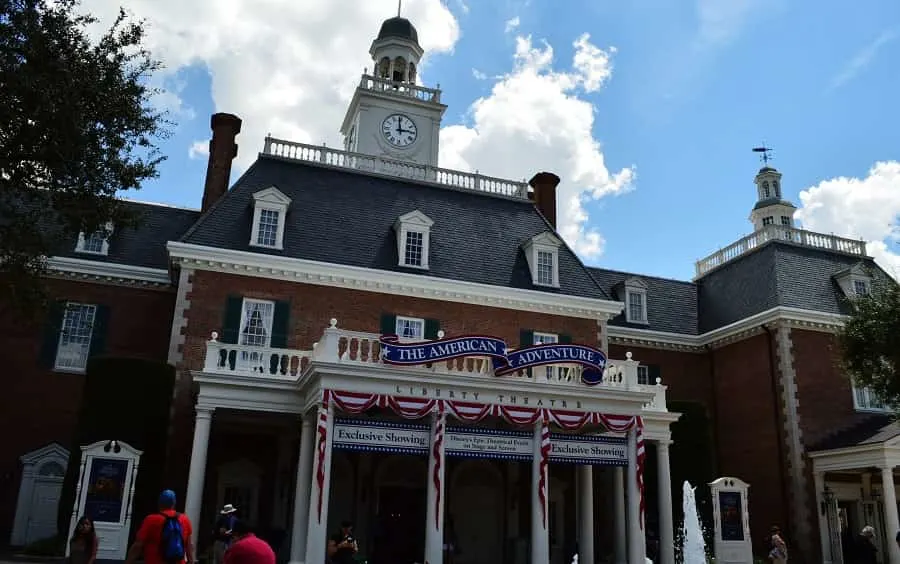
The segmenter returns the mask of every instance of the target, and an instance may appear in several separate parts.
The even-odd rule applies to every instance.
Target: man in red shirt
[[[255,536],[249,529],[246,523],[238,520],[232,529],[234,541],[226,551],[224,557],[224,564],[275,564],[276,560],[275,554],[269,544]]]
[[[171,490],[164,490],[159,497],[159,512],[146,516],[137,533],[136,538],[127,555],[126,564],[133,564],[142,553],[145,564],[188,564],[195,563],[193,548],[191,544],[192,524],[186,515],[177,513],[174,508],[176,501],[175,493]],[[168,517],[177,516],[181,529],[184,552],[184,557],[175,562],[164,562],[161,545],[163,528]]]

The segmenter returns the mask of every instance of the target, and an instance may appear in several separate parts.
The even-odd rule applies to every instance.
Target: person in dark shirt
[[[222,564],[224,560],[224,555],[232,541],[233,532],[232,529],[237,520],[236,511],[238,510],[231,504],[226,504],[221,511],[216,521],[214,533],[213,558],[214,564]]]
[[[348,521],[344,521],[341,525],[341,530],[329,539],[327,551],[328,556],[332,564],[353,564],[355,555],[358,551],[358,544],[353,534],[353,525]]]

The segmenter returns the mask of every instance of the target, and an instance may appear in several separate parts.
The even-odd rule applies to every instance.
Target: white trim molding
[[[235,250],[214,248],[180,242],[170,241],[167,246],[171,259],[184,267],[244,276],[271,278],[303,283],[396,295],[559,315],[578,318],[606,320],[621,313],[624,304],[620,302],[531,290],[505,287],[398,272],[393,272],[301,259],[288,258]]]
[[[705,351],[707,346],[717,348],[746,338],[762,332],[762,327],[780,321],[793,328],[813,331],[834,332],[843,326],[846,316],[797,308],[778,306],[711,331],[698,335],[691,335],[618,326],[607,323],[610,344],[700,352]]]
[[[632,277],[624,281],[623,299],[625,306],[626,321],[630,323],[643,324],[648,324],[647,284],[637,277]],[[631,295],[640,296],[640,316],[636,317],[632,316],[631,299]]]
[[[396,233],[399,266],[425,270],[429,269],[430,241],[430,231],[435,222],[419,210],[415,210],[399,217],[396,221],[394,226]],[[416,264],[407,261],[407,250],[411,243],[408,239],[411,234],[417,234],[421,235],[420,263]]]
[[[282,250],[288,208],[291,203],[291,199],[273,186],[253,193],[253,217],[249,245],[258,247]],[[276,228],[274,244],[268,244],[260,241],[260,224],[263,210],[276,213]]]
[[[557,288],[559,287],[559,248],[563,245],[562,241],[551,232],[547,231],[535,236],[525,242],[522,246],[532,277],[532,283],[537,286],[543,286]],[[550,255],[552,262],[551,276],[552,280],[549,283],[540,279],[539,258],[542,253]]]
[[[106,256],[109,250],[109,240],[114,230],[113,222],[110,221],[97,231],[90,234],[83,232],[79,232],[75,248],[75,252],[91,255]],[[96,251],[86,247],[89,240],[92,240],[94,236],[101,238],[101,249]]]
[[[122,283],[123,282],[147,286],[159,286],[172,287],[172,280],[168,270],[136,266],[126,264],[67,257],[51,257],[46,260],[46,267],[50,272],[70,278],[75,278],[90,281]]]

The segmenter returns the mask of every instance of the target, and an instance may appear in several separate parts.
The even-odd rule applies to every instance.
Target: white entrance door
[[[41,475],[35,480],[32,496],[31,510],[26,532],[26,544],[55,536],[57,531],[57,525],[58,509],[63,483],[64,470],[57,463],[50,463],[44,466],[56,466],[49,471],[59,472],[58,477]]]
[[[69,452],[58,444],[53,443],[22,456],[22,477],[18,494],[14,524],[10,541],[12,546],[23,546],[37,541],[55,536],[57,532],[57,514]]]

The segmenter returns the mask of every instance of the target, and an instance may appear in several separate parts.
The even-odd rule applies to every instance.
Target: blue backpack
[[[160,540],[160,555],[164,563],[174,564],[182,561],[185,556],[185,546],[182,526],[180,520],[180,515],[177,513],[171,516],[164,514],[165,520],[161,531]]]

